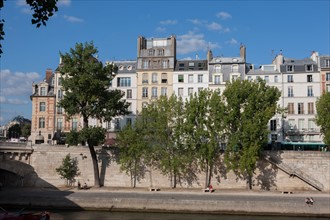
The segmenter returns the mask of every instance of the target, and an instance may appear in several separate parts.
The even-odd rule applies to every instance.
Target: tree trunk
[[[205,168],[205,188],[207,188],[208,187],[210,183],[209,182],[209,171],[208,167],[209,169],[208,162],[206,159]]]
[[[94,175],[94,185],[95,187],[99,187],[101,186],[100,183],[99,170],[97,158],[96,153],[94,148],[95,147],[90,144],[88,144],[88,145],[91,155],[93,165]]]

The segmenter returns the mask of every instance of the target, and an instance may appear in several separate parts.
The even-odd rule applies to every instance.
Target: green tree
[[[58,11],[58,9],[57,4],[58,0],[26,0],[26,2],[30,7],[33,12],[32,17],[33,17],[31,20],[32,24],[36,24],[37,29],[38,28],[42,25],[46,26],[46,21],[48,21],[48,19],[54,15],[54,12]],[[1,41],[5,39],[4,38],[3,36],[5,35],[4,28],[4,19],[0,19],[0,56],[2,53],[2,46]],[[0,11],[4,4],[4,0],[0,0]]]
[[[237,80],[231,83],[227,83],[225,91],[223,93],[226,103],[226,115],[225,119],[227,134],[227,146],[225,154],[225,162],[229,170],[233,170],[239,178],[245,179],[247,182],[247,187],[252,190],[252,177],[263,145],[267,143],[269,130],[267,126],[268,122],[276,112],[277,106],[277,102],[281,94],[279,90],[275,87],[267,86],[265,82],[259,78],[257,81]]]
[[[98,52],[93,43],[84,43],[86,44],[78,43],[76,44],[74,49],[70,49],[70,53],[61,54],[62,62],[59,67],[59,71],[63,76],[62,85],[64,92],[64,97],[60,100],[59,105],[65,109],[66,114],[70,117],[77,114],[81,115],[83,119],[83,131],[81,132],[82,136],[88,145],[93,163],[94,173],[94,183],[98,188],[100,185],[99,171],[96,154],[94,146],[104,140],[104,132],[101,136],[102,129],[89,129],[88,118],[95,118],[101,121],[111,121],[112,118],[119,115],[124,115],[129,113],[128,108],[129,104],[124,100],[120,99],[125,95],[119,90],[109,90],[110,82],[116,74],[118,68],[113,64],[104,65],[95,58]],[[100,140],[96,140],[94,136],[96,134]]]
[[[22,136],[28,138],[31,134],[31,124],[24,124],[22,127],[21,132],[22,130]]]
[[[67,185],[72,185],[73,182],[75,177],[80,175],[78,166],[78,162],[76,158],[71,158],[70,154],[67,154],[65,158],[63,158],[62,163],[60,166],[61,167],[56,168],[56,172],[60,175],[62,179],[66,179],[67,183]]]
[[[137,118],[134,124],[125,126],[121,131],[119,131],[116,138],[118,146],[120,149],[120,158],[119,162],[121,166],[121,170],[126,172],[126,174],[129,174],[131,178],[131,184],[134,189],[137,182],[140,178],[144,176],[146,169],[146,157],[148,153],[147,148],[147,144],[144,138],[143,139],[144,133],[141,119]]]
[[[21,127],[19,124],[15,124],[13,125],[10,127],[9,127],[7,135],[8,138],[19,138],[21,135],[22,134]]]
[[[198,94],[195,93],[186,104],[186,112],[185,129],[187,141],[187,145],[195,152],[195,156],[199,163],[200,169],[205,172],[205,188],[210,184],[215,162],[219,159],[220,151],[220,143],[222,142],[224,130],[223,120],[224,114],[224,105],[218,92],[216,92],[209,90],[201,90]]]
[[[325,144],[330,145],[330,113],[329,115],[330,109],[330,92],[326,92],[317,100],[316,105],[317,112],[316,119],[315,121],[318,126],[320,126],[323,137],[324,135],[323,141]]]

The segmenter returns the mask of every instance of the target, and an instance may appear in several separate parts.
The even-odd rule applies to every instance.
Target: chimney
[[[246,62],[246,48],[242,43],[240,46],[240,57],[244,59],[244,62]]]
[[[211,50],[208,50],[207,55],[207,59],[209,63],[213,58],[213,55]]]
[[[52,74],[52,69],[47,69],[46,72],[46,76],[45,80],[48,81]]]

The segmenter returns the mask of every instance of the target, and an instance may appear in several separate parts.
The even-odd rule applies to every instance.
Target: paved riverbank
[[[314,191],[310,192],[293,192],[293,194],[283,194],[280,192],[258,191],[230,190],[217,190],[213,193],[205,193],[200,189],[161,189],[161,191],[151,192],[144,188],[137,189],[125,188],[110,188],[104,187],[99,189],[79,190],[75,188],[50,189],[22,188],[18,189],[10,188],[4,188],[0,193],[0,206],[4,207],[9,206],[19,206],[48,209],[97,210],[120,211],[167,212],[190,213],[222,213],[235,214],[244,213],[256,215],[280,215],[303,216],[315,216],[330,217],[330,193],[322,193]],[[308,206],[305,202],[305,197],[313,197],[315,201],[314,206]]]

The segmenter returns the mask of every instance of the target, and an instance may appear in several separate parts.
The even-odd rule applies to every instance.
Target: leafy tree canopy
[[[316,124],[321,127],[321,131],[324,136],[324,138],[323,140],[325,144],[330,145],[330,113],[329,115],[330,109],[330,92],[327,92],[321,96],[317,101],[316,103],[317,113],[316,120]]]
[[[60,175],[62,179],[66,179],[67,181],[67,185],[71,185],[74,181],[74,178],[79,175],[80,175],[78,166],[78,162],[76,158],[73,158],[69,155],[71,154],[67,154],[65,158],[63,158],[62,163],[60,166],[61,167],[56,168],[56,172]]]

